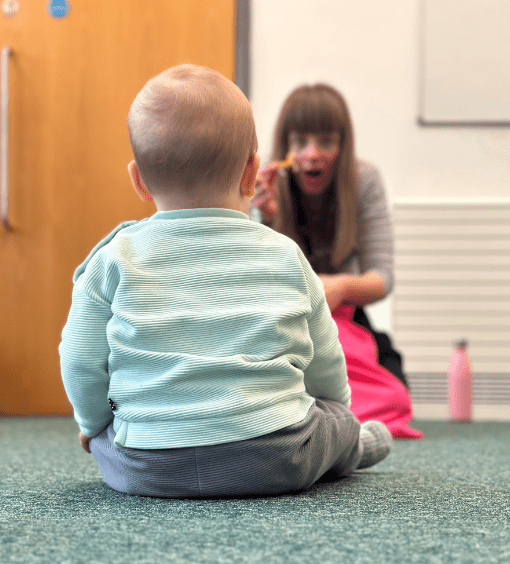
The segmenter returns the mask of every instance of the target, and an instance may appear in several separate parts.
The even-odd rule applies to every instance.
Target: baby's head
[[[218,72],[204,67],[186,64],[170,68],[148,81],[132,103],[128,117],[128,125],[132,148],[140,176],[151,195],[157,198],[173,192],[183,195],[188,194],[197,199],[203,193],[213,190],[218,193],[238,187],[249,159],[257,150],[257,141],[253,114],[249,102],[236,85]]]

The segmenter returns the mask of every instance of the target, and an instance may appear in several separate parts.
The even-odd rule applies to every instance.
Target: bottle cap
[[[466,338],[462,338],[454,341],[453,344],[455,348],[467,348],[468,344],[468,340]]]

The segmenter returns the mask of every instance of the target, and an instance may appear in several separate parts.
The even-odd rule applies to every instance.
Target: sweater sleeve
[[[358,209],[357,222],[357,239],[360,269],[362,274],[369,271],[378,273],[383,280],[386,290],[386,294],[390,293],[393,287],[393,240],[391,224],[387,206],[384,185],[380,174],[374,166],[368,163],[360,162],[359,167],[358,195],[357,202]]]
[[[92,438],[100,433],[114,418],[108,402],[109,383],[108,360],[110,351],[107,339],[106,327],[112,315],[110,305],[96,295],[92,297],[85,287],[84,275],[77,280],[73,291],[72,304],[67,322],[62,333],[62,339],[59,349],[61,361],[61,371],[65,390],[74,409],[74,415],[83,434]]]
[[[307,320],[309,333],[313,343],[313,359],[304,372],[304,381],[307,392],[315,398],[333,400],[350,407],[351,392],[347,377],[346,363],[343,351],[338,338],[338,331],[327,304],[323,287],[319,278],[313,271],[303,254],[299,251],[301,261],[309,292],[311,304],[311,312]]]

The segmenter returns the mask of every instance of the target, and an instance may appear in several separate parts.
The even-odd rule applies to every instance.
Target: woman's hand
[[[90,444],[91,438],[87,436],[80,432],[79,435],[79,441],[80,445],[87,453],[91,453],[90,448]]]
[[[319,275],[324,287],[327,303],[331,311],[333,311],[339,306],[348,302],[348,298],[351,293],[351,287],[353,276],[350,275],[340,274],[331,275],[322,274]]]
[[[279,170],[279,166],[277,162],[273,162],[268,165],[260,169],[257,174],[255,188],[255,195],[252,201],[252,205],[260,210],[264,223],[270,224],[278,210],[278,200],[276,182]]]
[[[324,287],[326,296],[326,300],[331,311],[333,311],[339,306],[343,304],[348,304],[361,306],[369,304],[384,298],[386,294],[385,284],[379,275],[375,272],[367,272],[359,276],[347,274],[319,275]]]

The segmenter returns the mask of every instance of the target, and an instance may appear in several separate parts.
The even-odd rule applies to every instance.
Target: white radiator
[[[416,418],[448,418],[447,370],[453,348],[452,341],[467,337],[474,377],[473,412],[475,419],[510,420],[510,199],[490,201],[438,200],[395,201],[393,211],[395,246],[395,287],[393,295],[393,335],[397,346],[404,355],[404,367],[408,376]]]

